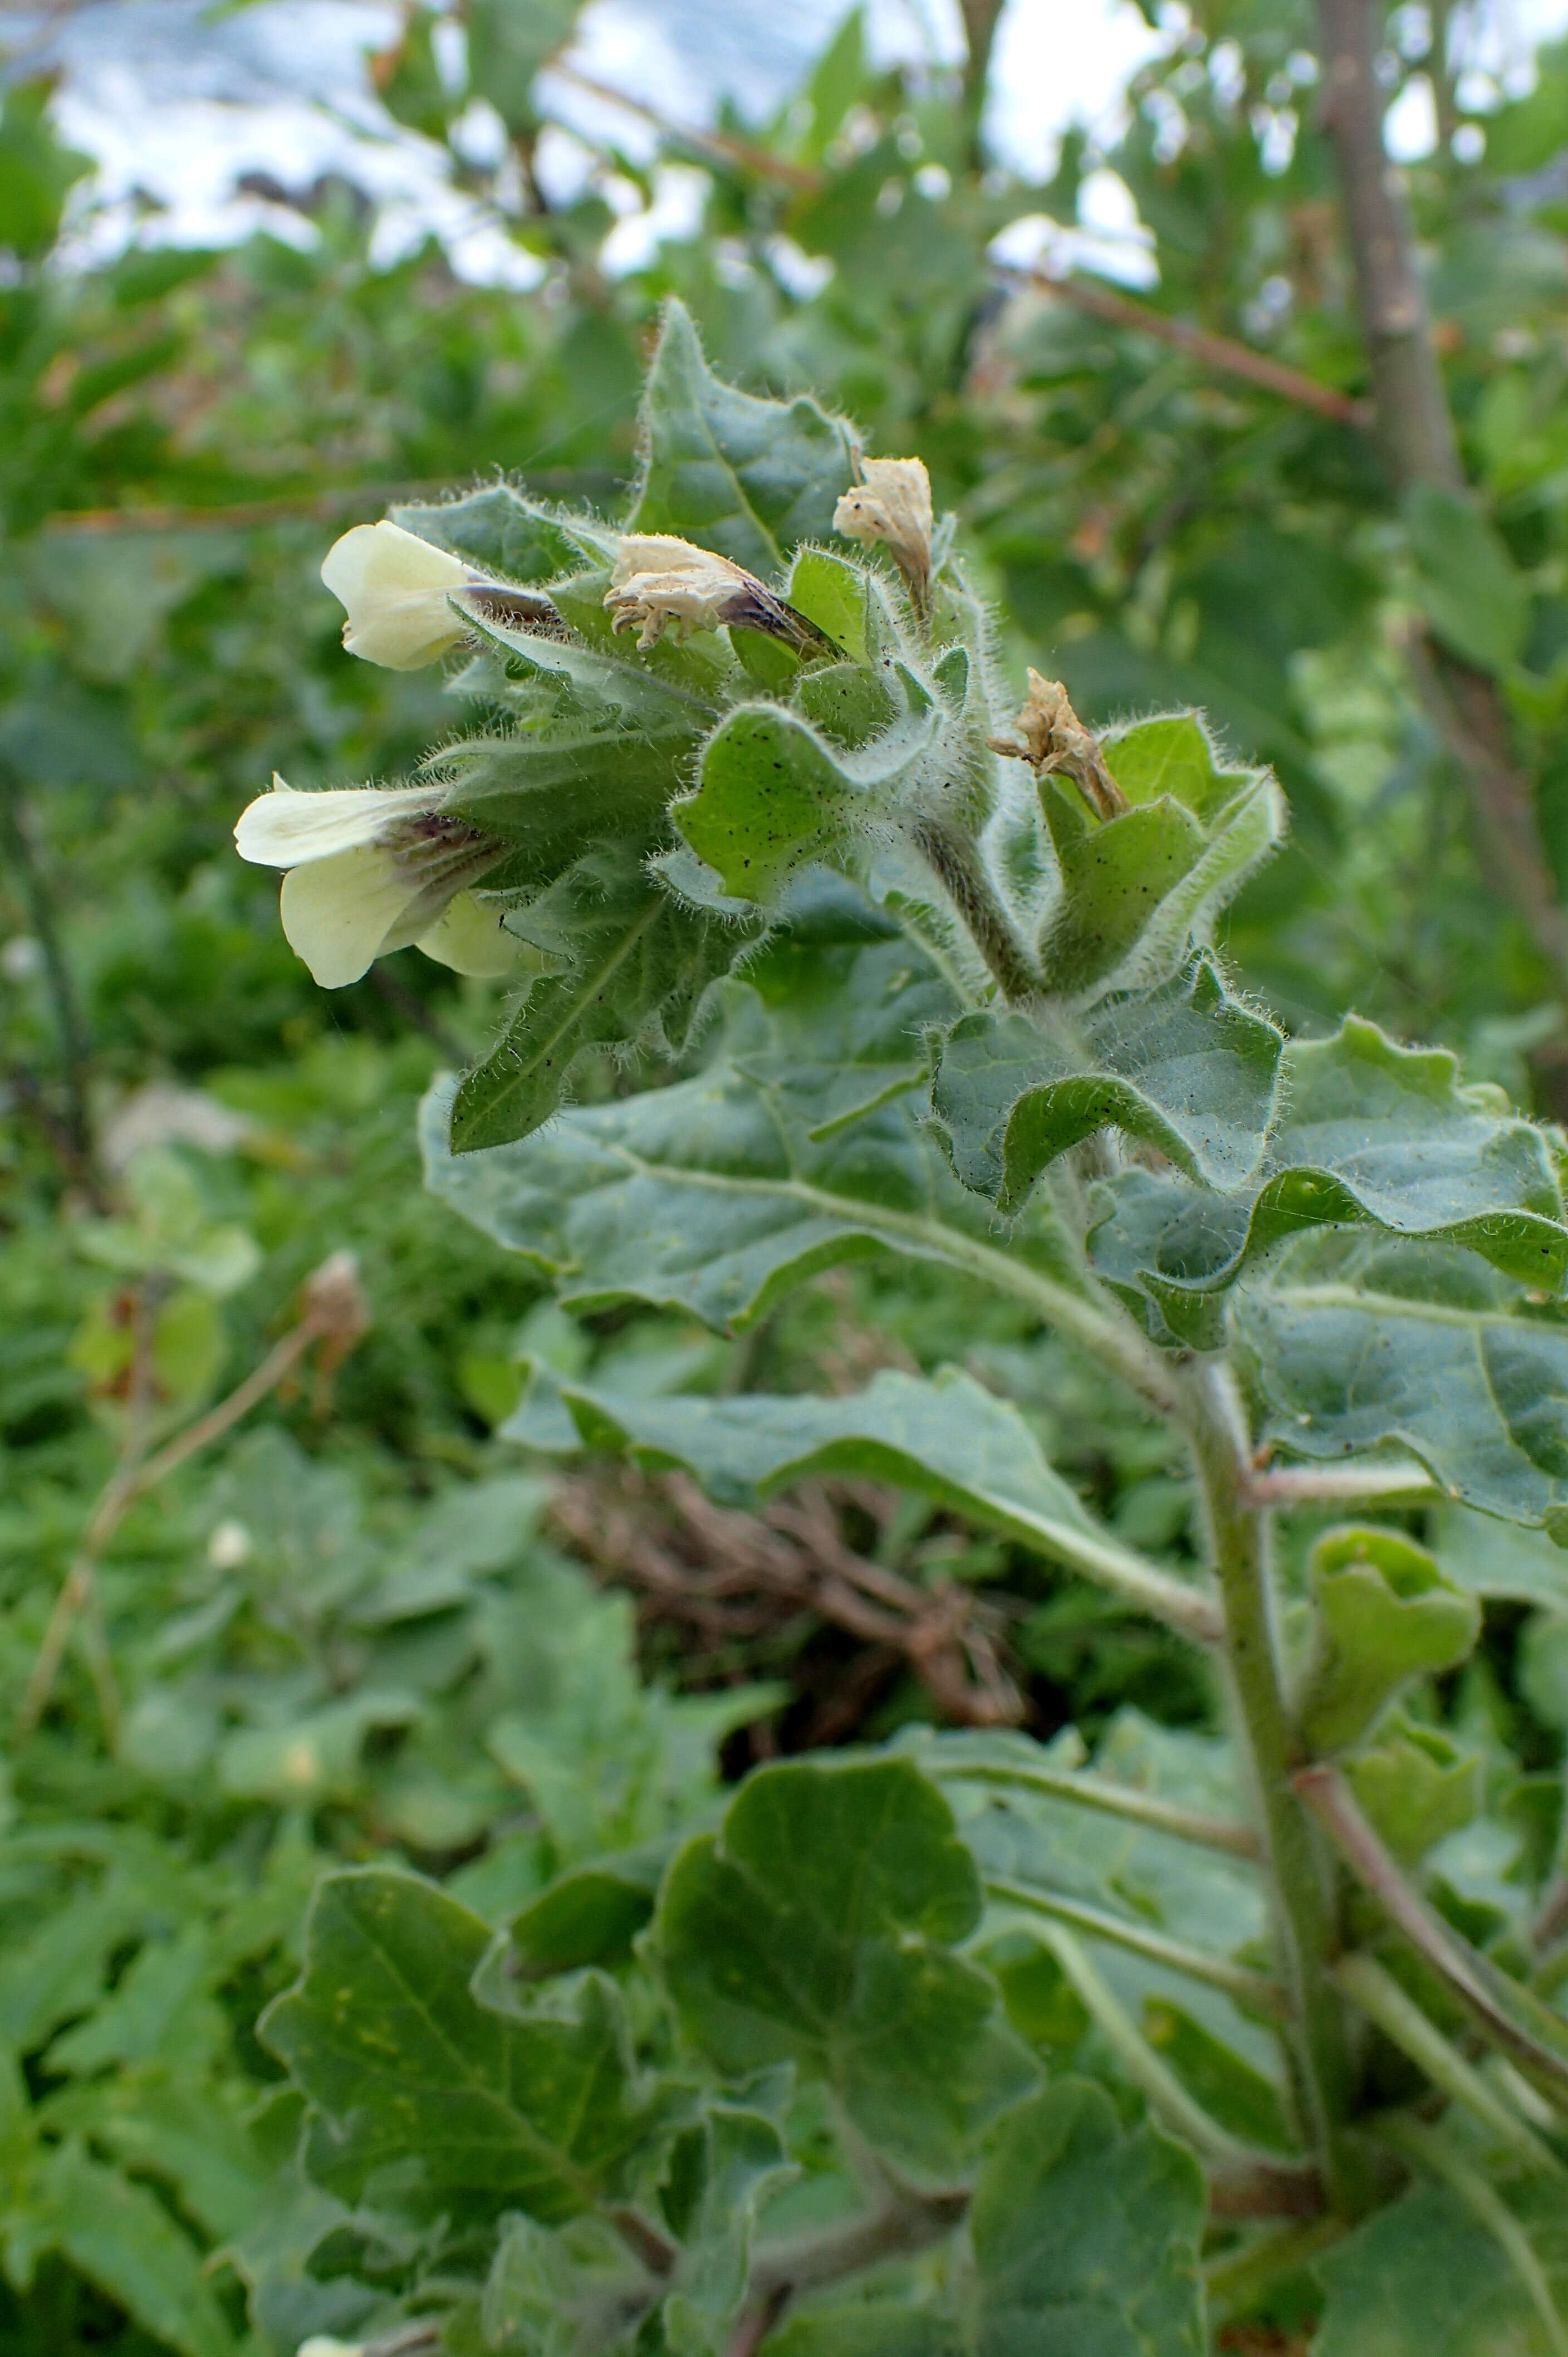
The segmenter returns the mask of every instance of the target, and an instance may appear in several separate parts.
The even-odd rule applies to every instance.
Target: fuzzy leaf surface
[[[669,1053],[682,1045],[707,985],[726,970],[756,932],[685,905],[660,887],[636,861],[597,855],[584,861],[512,920],[511,931],[570,959],[565,971],[534,977],[502,1038],[484,1062],[462,1081],[453,1103],[450,1144],[458,1154],[525,1137],[553,1115],[562,1102],[575,1058],[593,1048],[642,1043]]]
[[[680,302],[670,301],[643,400],[644,472],[636,505],[625,530],[643,533],[672,533],[715,551],[766,579],[776,576],[798,543],[828,538],[837,499],[852,481],[854,445],[848,427],[802,395],[786,403],[758,398],[721,382],[707,365],[692,317]]]
[[[650,2132],[650,2114],[633,2086],[628,2033],[615,1988],[588,1975],[559,2010],[504,2015],[478,2002],[469,1985],[492,1940],[489,1924],[433,1885],[396,1870],[371,1867],[336,1873],[319,1885],[308,1919],[303,1977],[264,2016],[264,2037],[317,2109],[308,2162],[317,2182],[356,2202],[381,2169],[420,2156],[419,2198],[430,2212],[493,2216],[510,2207],[553,2224],[585,2211],[618,2180],[628,2158]]]
[[[1200,957],[1179,980],[1141,998],[1100,1002],[1084,1019],[1079,1039],[1055,1039],[1021,1014],[983,1011],[964,1017],[945,1037],[932,1088],[932,1108],[946,1135],[958,1177],[1008,1213],[1020,1208],[1048,1162],[1101,1127],[1112,1126],[1155,1146],[1205,1187],[1233,1188],[1245,1180],[1261,1158],[1273,1111],[1283,1038],[1275,1027],[1230,997],[1211,962]]]
[[[1237,1294],[1232,1315],[1244,1372],[1265,1409],[1264,1436],[1294,1454],[1327,1460],[1389,1447],[1419,1458],[1452,1499],[1501,1517],[1568,1534],[1568,1321],[1476,1257],[1450,1247],[1343,1234],[1301,1240]]]
[[[1144,1295],[1173,1334],[1201,1347],[1213,1347],[1220,1329],[1219,1299],[1256,1254],[1313,1225],[1355,1223],[1464,1245],[1509,1275],[1549,1293],[1558,1291],[1568,1270],[1568,1225],[1548,1134],[1458,1082],[1456,1060],[1445,1051],[1402,1049],[1370,1024],[1351,1016],[1331,1039],[1288,1044],[1280,1066],[1284,1123],[1270,1144],[1260,1183],[1223,1196],[1200,1192],[1181,1179],[1133,1170],[1114,1182],[1112,1212],[1091,1239],[1095,1263],[1132,1303]]]
[[[814,858],[841,849],[876,823],[889,823],[901,802],[927,775],[940,720],[934,707],[895,725],[854,751],[841,749],[799,717],[773,704],[745,705],[728,715],[703,751],[697,791],[674,802],[671,815],[692,849],[719,874],[728,893],[754,900],[769,900],[794,872]]]
[[[1036,2096],[1006,2120],[978,2179],[970,2216],[978,2283],[975,2357],[1032,2357],[1047,2347],[1055,2357],[1202,2357],[1207,2346],[1198,2253],[1205,2205],[1204,2179],[1192,2155],[1146,2125],[1128,2136],[1121,2130],[1109,2095],[1086,2082],[1065,2081]]]
[[[912,945],[871,979],[871,1039],[867,1043],[858,956],[844,962],[840,1021],[817,1028],[812,1071],[797,1062],[795,1030],[744,983],[719,986],[729,1020],[712,1063],[692,1080],[617,1103],[567,1110],[547,1129],[520,1143],[456,1158],[446,1146],[449,1085],[432,1089],[422,1114],[427,1186],[473,1224],[550,1273],[564,1300],[582,1306],[633,1299],[684,1308],[722,1331],[750,1322],[786,1291],[821,1269],[881,1251],[941,1260],[1002,1277],[1017,1260],[1057,1263],[1049,1231],[1041,1224],[1019,1233],[1004,1264],[989,1239],[989,1210],[961,1187],[898,1081],[915,1073],[918,1013],[931,1003],[930,970]],[[909,993],[909,1061],[900,1062],[898,1001]]]
[[[406,531],[472,561],[477,569],[523,584],[542,583],[575,567],[603,535],[602,528],[588,522],[577,525],[506,483],[495,483],[449,501],[401,503],[389,509],[389,518]]]
[[[676,1858],[664,1885],[655,1925],[656,1954],[686,2035],[721,2071],[738,2076],[787,2060],[828,2082],[864,2136],[905,2166],[941,2176],[953,2170],[977,2134],[1035,2082],[1036,2064],[1004,2023],[991,1977],[951,1952],[980,1919],[979,1878],[944,1799],[908,1761],[786,1762],[755,1773],[729,1807],[718,1834],[693,1841]]]
[[[1042,779],[1039,797],[1061,878],[1037,944],[1046,988],[1054,996],[1087,1001],[1114,991],[1154,986],[1181,970],[1193,942],[1283,837],[1286,819],[1283,796],[1268,771],[1222,770],[1200,721],[1188,714],[1165,716],[1106,733],[1101,741],[1106,761],[1132,808],[1107,822],[1092,821],[1075,791],[1058,779]]]

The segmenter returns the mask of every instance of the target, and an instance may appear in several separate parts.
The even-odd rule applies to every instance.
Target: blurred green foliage
[[[364,199],[341,184],[299,194],[314,241],[195,253],[145,245],[85,271],[60,263],[61,226],[89,169],[52,132],[47,86],[13,81],[0,115],[0,1704],[13,1719],[85,1524],[124,1438],[129,1337],[156,1277],[157,1416],[170,1433],[242,1378],[284,1329],[299,1284],[331,1248],[353,1249],[376,1322],[324,1393],[286,1395],[131,1511],[98,1577],[124,1730],[109,1747],[86,1653],[71,1652],[42,1727],[12,1751],[0,1863],[0,2168],[6,2191],[0,2339],[24,2357],[96,2346],[126,2357],[293,2349],[294,2315],[246,2322],[239,2274],[202,2263],[252,2231],[291,2142],[293,2115],[252,2106],[277,2075],[252,2025],[294,1969],[303,1900],[321,1861],[392,1854],[436,1869],[492,1923],[594,1849],[632,1847],[714,1812],[715,1746],[780,1702],[738,1680],[805,1681],[819,1636],[795,1630],[724,1662],[711,1699],[639,1687],[631,1619],[540,1535],[541,1494],[489,1436],[521,1395],[520,1355],[720,1390],[957,1361],[1019,1402],[1058,1466],[1125,1538],[1181,1562],[1190,1508],[1163,1434],[1129,1423],[1065,1349],[931,1275],[824,1280],[747,1343],[723,1345],[668,1321],[548,1322],[531,1278],[418,1194],[413,1107],[435,1068],[478,1053],[501,1002],[406,950],[344,993],[318,993],[278,933],[272,882],[233,857],[229,829],[274,767],[301,786],[400,771],[449,723],[438,677],[345,662],[317,564],[331,536],[402,498],[503,470],[610,510],[633,470],[636,392],[660,302],[679,294],[723,374],[851,410],[881,454],[921,453],[1013,634],[1005,655],[1061,673],[1085,718],[1199,703],[1240,757],[1273,762],[1292,797],[1294,840],[1230,912],[1226,948],[1240,976],[1307,1032],[1351,1005],[1408,1037],[1442,1036],[1549,1114],[1568,1103],[1562,985],[1498,894],[1408,661],[1415,622],[1498,684],[1560,888],[1568,892],[1567,49],[1543,54],[1534,91],[1487,108],[1478,161],[1443,151],[1408,173],[1474,502],[1395,507],[1365,431],[991,261],[989,242],[1025,215],[1070,225],[1090,169],[1120,173],[1153,235],[1159,283],[1135,301],[1356,396],[1364,374],[1305,11],[1214,0],[1136,81],[1122,143],[1101,157],[1070,136],[1048,184],[978,167],[957,78],[875,68],[854,15],[777,116],[664,139],[655,164],[607,146],[578,196],[542,196],[535,70],[571,30],[569,6],[470,0],[467,82],[446,80],[421,6],[375,70],[391,113],[453,152],[453,177],[542,266],[533,294],[465,285],[435,245],[381,266]],[[1129,1701],[1168,1723],[1205,1723],[1213,1703],[1168,1640],[1090,1592],[929,1513],[886,1534],[890,1566],[988,1587],[1038,1727],[1109,1721]],[[1550,1810],[1503,1747],[1554,1760],[1563,1721],[1560,1616],[1528,1621],[1515,1694],[1509,1620],[1455,1705],[1538,1852]],[[624,275],[605,267],[607,171],[646,199],[671,160],[705,173],[701,224]],[[1058,1975],[1032,1996],[1019,1958],[1016,2016],[1069,2048],[1084,2035]],[[480,94],[509,134],[494,168],[464,160],[455,126]],[[911,1678],[877,1687],[870,1732],[931,1711]],[[1512,1866],[1480,1862],[1472,1904],[1518,1910]],[[642,1649],[672,1679],[682,1666],[654,1629]]]

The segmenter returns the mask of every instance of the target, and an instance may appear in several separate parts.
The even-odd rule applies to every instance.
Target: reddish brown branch
[[[1179,351],[1209,371],[1235,376],[1297,405],[1306,407],[1333,421],[1366,431],[1374,423],[1372,407],[1237,341],[1152,309],[1099,281],[1079,274],[1058,278],[1042,270],[1023,271],[1000,267],[998,274],[1063,300],[1117,328],[1145,335]]]
[[[920,1681],[949,1722],[967,1726],[1015,1725],[1024,1716],[1023,1699],[1000,1661],[991,1618],[982,1601],[954,1582],[926,1587],[860,1555],[843,1538],[836,1499],[820,1485],[805,1484],[757,1516],[717,1506],[687,1477],[672,1473],[651,1482],[635,1475],[566,1480],[556,1492],[553,1519],[576,1549],[607,1577],[642,1592],[655,1619],[688,1626],[710,1649],[754,1641],[818,1620],[842,1631],[865,1650],[856,1666],[854,1684],[877,1684],[901,1660]]]

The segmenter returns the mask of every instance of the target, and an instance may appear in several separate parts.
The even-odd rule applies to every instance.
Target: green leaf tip
[[[837,500],[854,479],[855,446],[848,427],[804,395],[780,402],[748,394],[721,381],[710,369],[690,313],[673,297],[667,303],[640,411],[642,473],[627,531],[679,534],[721,554],[767,580],[778,576],[799,544],[829,537]]]

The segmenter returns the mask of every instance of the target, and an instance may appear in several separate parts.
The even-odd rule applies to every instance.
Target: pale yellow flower
[[[919,458],[867,458],[861,460],[862,481],[842,494],[835,508],[833,529],[841,535],[865,544],[879,543],[887,546],[918,597],[923,600],[929,583],[934,518],[929,474]]]
[[[503,855],[503,845],[439,807],[439,797],[426,787],[297,791],[275,777],[273,791],[248,806],[235,828],[237,847],[247,861],[285,869],[280,909],[285,937],[322,987],[338,987],[360,979],[376,958],[412,943],[462,973],[493,974],[510,969],[521,950],[473,897],[469,888]]]

